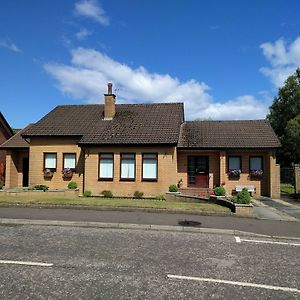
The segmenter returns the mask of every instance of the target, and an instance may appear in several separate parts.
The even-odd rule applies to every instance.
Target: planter
[[[240,179],[240,175],[228,174],[228,179],[231,180],[239,180]]]
[[[73,174],[74,173],[65,173],[65,175],[64,173],[62,177],[66,179],[68,179],[72,178]]]
[[[261,180],[263,176],[264,175],[250,174],[250,179],[253,180]]]
[[[51,173],[44,173],[44,178],[47,179],[51,179],[53,176],[53,172],[49,172]]]

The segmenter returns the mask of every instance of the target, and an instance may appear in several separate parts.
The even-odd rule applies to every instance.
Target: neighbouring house
[[[14,133],[12,129],[1,112],[0,113],[0,145],[14,135]],[[0,149],[0,180],[4,182],[5,180],[5,173],[6,165],[5,167],[6,157],[6,151]]]
[[[94,195],[100,195],[103,190],[111,190],[115,196],[132,196],[136,190],[143,191],[145,196],[154,196],[168,191],[169,185],[180,183],[183,190],[193,190],[209,189],[222,184],[230,194],[238,186],[253,186],[257,195],[279,197],[279,167],[276,163],[276,151],[281,145],[268,120],[234,121],[185,121],[183,103],[131,104],[116,104],[111,84],[109,83],[104,105],[66,105],[58,106],[35,124],[28,126],[0,147],[7,150],[7,181],[6,188],[40,184],[44,184],[52,188],[66,188],[70,180],[76,181],[81,194],[88,189]]]

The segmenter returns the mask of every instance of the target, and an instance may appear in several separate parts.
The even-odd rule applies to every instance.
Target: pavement
[[[130,211],[104,211],[83,209],[65,208],[50,208],[18,207],[0,207],[0,220],[2,224],[11,219],[16,225],[20,219],[20,225],[25,222],[21,220],[42,220],[46,226],[48,221],[54,221],[85,222],[87,227],[90,221],[90,227],[94,226],[93,222],[106,223],[110,224],[157,225],[172,226],[175,230],[180,226],[181,222],[186,220],[201,223],[196,227],[215,229],[217,232],[224,233],[224,230],[240,231],[272,236],[289,237],[293,237],[300,238],[300,222],[279,220],[270,220],[230,216],[209,216],[189,214],[166,213],[158,212]]]
[[[300,299],[300,288],[299,277],[300,259],[299,242],[266,238],[245,238],[238,236],[211,234],[199,234],[184,232],[174,232],[139,230],[89,228],[57,226],[8,225],[1,226],[0,245],[0,299],[157,299]]]

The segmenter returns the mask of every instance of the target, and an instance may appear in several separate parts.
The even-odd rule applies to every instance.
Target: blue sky
[[[300,64],[300,2],[296,0],[273,1],[261,0],[242,1],[128,0],[64,0],[38,1],[0,0],[0,110],[12,126],[19,128],[38,120],[58,104],[102,103],[107,81],[114,82],[118,103],[142,103],[184,101],[187,119],[249,119],[264,118],[278,88],[284,81]]]

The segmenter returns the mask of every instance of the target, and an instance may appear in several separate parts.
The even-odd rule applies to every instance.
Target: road
[[[300,299],[300,242],[296,240],[279,240],[248,237],[248,242],[245,237],[238,237],[226,235],[173,232],[107,229],[40,226],[27,225],[6,226],[2,225],[0,239],[0,299],[179,299]],[[46,263],[50,266],[29,266],[27,262]],[[9,262],[22,261],[23,265],[9,263]]]
[[[140,211],[104,211],[92,209],[51,208],[7,207],[0,207],[0,218],[24,219],[47,220],[80,221],[97,222],[120,223],[149,224],[160,225],[172,225],[176,226],[180,220],[189,220],[201,222],[201,227],[206,228],[229,229],[238,230],[262,234],[270,235],[294,237],[300,237],[300,222],[268,220],[263,220],[252,218],[246,218],[231,216],[210,216],[187,214],[159,213]]]

